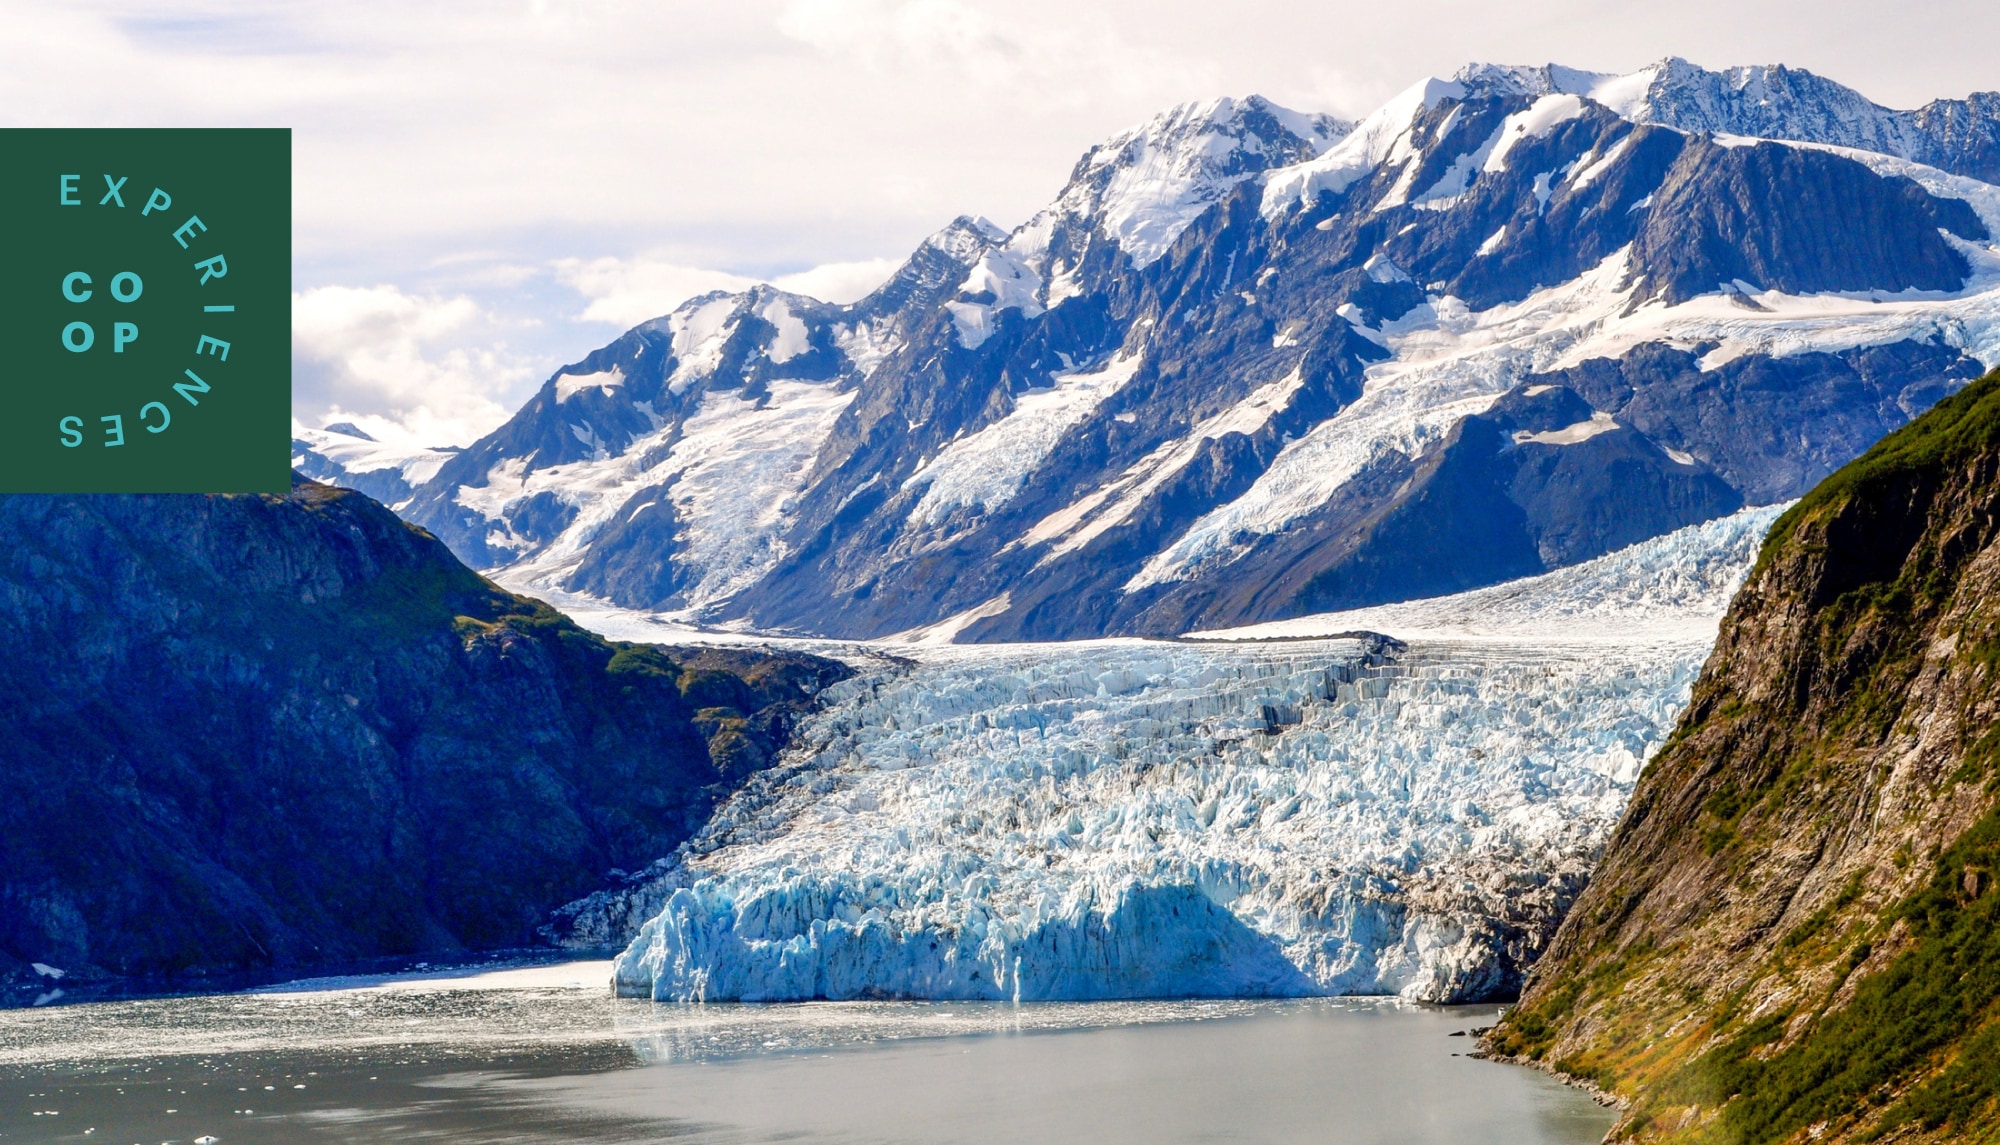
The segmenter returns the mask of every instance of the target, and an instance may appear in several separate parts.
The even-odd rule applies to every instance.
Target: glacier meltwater
[[[1395,994],[1438,1002],[1509,994],[1585,881],[1640,769],[1683,707],[1721,610],[1776,511],[1755,509],[1492,594],[1508,620],[1493,637],[1466,628],[1472,594],[1436,605],[1462,636],[1360,634],[1251,642],[1141,641],[873,650],[874,666],[830,689],[783,764],[754,778],[687,847],[628,884],[568,908],[575,941],[630,942],[614,965],[619,991],[663,1000],[934,999],[1081,999],[1207,995]],[[1523,625],[1537,599],[1555,622]],[[1632,625],[1605,623],[1641,600]]]

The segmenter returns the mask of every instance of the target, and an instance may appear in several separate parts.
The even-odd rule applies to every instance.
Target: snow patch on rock
[[[1303,384],[1302,368],[1296,367],[1284,377],[1259,387],[1243,400],[1199,423],[1186,436],[1164,443],[1122,472],[1118,477],[1041,520],[1016,543],[1027,545],[1054,544],[1038,562],[1037,567],[1085,546],[1110,529],[1128,521],[1159,488],[1194,461],[1205,444],[1229,434],[1255,435],[1275,416],[1284,411]]]
[[[1322,193],[1337,194],[1393,158],[1413,158],[1415,154],[1408,137],[1417,114],[1448,99],[1463,98],[1466,90],[1459,83],[1431,78],[1410,87],[1365,119],[1338,143],[1317,158],[1272,172],[1266,179],[1261,204],[1263,217],[1272,218],[1301,207],[1308,207]]]
[[[1018,395],[1009,414],[972,434],[953,441],[906,480],[903,488],[928,487],[907,518],[913,524],[936,526],[963,508],[989,512],[1008,503],[1040,464],[1073,429],[1131,380],[1144,359],[1141,353],[1113,358],[1095,369],[1053,374],[1051,387]]]
[[[348,473],[359,474],[392,469],[397,471],[412,488],[431,479],[443,465],[455,455],[455,451],[389,444],[340,432],[295,428],[292,435],[295,441],[303,442],[317,455]],[[295,468],[304,462],[304,457],[294,457],[293,464]]]
[[[587,374],[559,374],[553,379],[555,400],[560,404],[587,390],[609,391],[623,386],[626,380],[621,369],[615,366],[611,370]]]
[[[483,488],[462,487],[460,502],[497,521],[519,500],[547,491],[578,510],[573,522],[554,540],[528,558],[489,575],[511,588],[542,595],[571,576],[594,539],[640,492],[663,485],[681,523],[674,560],[698,572],[684,596],[690,614],[727,598],[762,577],[785,553],[780,535],[820,446],[856,393],[825,384],[774,380],[763,398],[746,399],[739,389],[705,393],[698,410],[678,428],[666,427],[635,440],[622,455],[528,470],[518,458],[498,465]],[[526,541],[511,541],[512,548],[526,549]]]

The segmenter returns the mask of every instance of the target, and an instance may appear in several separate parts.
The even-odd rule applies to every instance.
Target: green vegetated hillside
[[[553,908],[605,885],[612,869],[638,867],[667,854],[707,818],[716,801],[778,753],[815,692],[847,670],[812,656],[615,644],[583,630],[546,605],[502,591],[458,562],[441,543],[361,495],[301,481],[288,496],[0,497],[0,984],[34,982],[33,961],[83,977],[223,972],[528,943]]]
[[[1630,1103],[1614,1138],[1684,1142],[2000,1141],[2000,721],[2000,371],[1947,400],[1825,481],[1775,525],[1752,575],[1732,606],[1679,729],[1646,771],[1599,870],[1534,973],[1521,1004],[1489,1037],[1490,1048],[1586,1079]]]

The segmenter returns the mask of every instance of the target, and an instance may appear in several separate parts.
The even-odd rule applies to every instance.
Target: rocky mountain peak
[[[1161,257],[1190,222],[1235,187],[1268,171],[1314,158],[1353,129],[1350,124],[1330,116],[1297,112],[1255,95],[1238,99],[1225,97],[1181,104],[1090,149],[1078,162],[1058,199],[1017,233],[1013,244],[1031,257],[1053,250],[1052,262],[1061,262],[1066,247],[1072,263],[1093,236],[1107,239],[1128,256],[1134,268],[1143,268]]]
[[[2000,176],[2000,93],[1977,93],[1963,100],[1939,99],[1913,112],[1883,107],[1851,88],[1807,70],[1780,64],[1736,66],[1714,71],[1672,55],[1626,75],[1583,71],[1558,65],[1526,66],[1473,63],[1454,77],[1474,95],[1535,96],[1564,93],[1588,97],[1634,123],[1658,124],[1689,133],[1710,133],[1832,145],[1885,154],[1989,181]]]
[[[1994,362],[2000,280],[1992,187],[1888,155],[1714,136],[1753,128],[1852,145],[1866,124],[1913,124],[1910,148],[2000,159],[1977,102],[1891,113],[1796,68],[1711,72],[1671,58],[1622,77],[1562,67],[1479,64],[1414,84],[1354,127],[1250,97],[1182,104],[1087,150],[1051,205],[1011,233],[970,215],[942,227],[870,298],[842,307],[765,289],[696,299],[562,370],[509,424],[390,497],[469,561],[524,586],[550,586],[713,622],[874,637],[967,615],[966,641],[1168,632],[1453,590],[1552,567],[1749,504],[1789,498]],[[1523,445],[1468,420],[1514,387],[1569,386],[1594,410]],[[324,434],[294,452],[329,478],[382,465],[355,440]],[[1465,538],[1501,526],[1511,558]],[[1395,537],[1457,538],[1414,551]]]

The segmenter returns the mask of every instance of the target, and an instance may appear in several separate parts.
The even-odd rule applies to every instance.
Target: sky
[[[0,126],[282,126],[294,129],[294,416],[305,426],[350,419],[385,441],[463,445],[496,426],[553,371],[693,294],[765,281],[836,302],[861,296],[929,234],[961,214],[981,214],[1010,229],[1051,199],[1088,146],[1183,100],[1258,93],[1290,107],[1358,118],[1410,84],[1478,60],[1626,72],[1672,54],[1708,67],[1781,62],[1829,76],[1895,108],[2000,87],[2000,6],[1987,1],[1519,0],[1510,3],[1253,0],[578,0],[40,3],[0,0]]]

